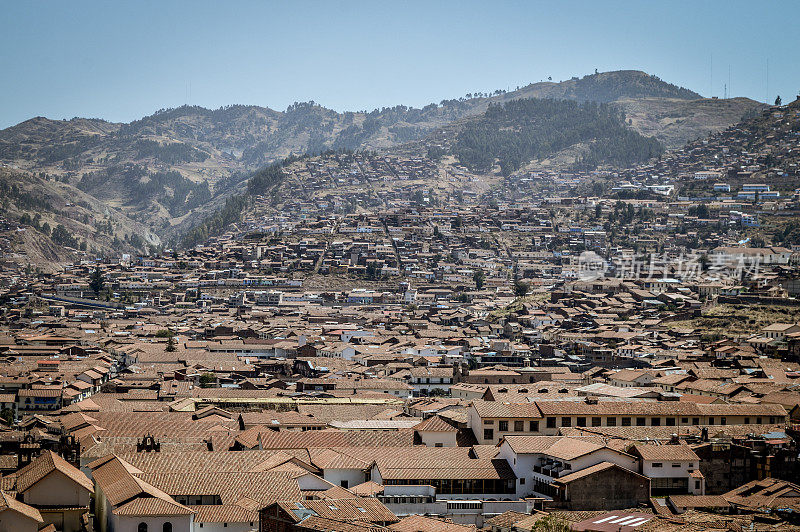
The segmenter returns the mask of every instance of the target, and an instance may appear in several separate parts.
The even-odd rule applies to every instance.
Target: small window
[[[148,526],[146,523],[142,522],[138,524],[137,531],[138,532],[148,532]]]
[[[710,417],[708,421],[709,426],[710,425],[714,425],[715,423],[715,419],[714,417]]]
[[[493,440],[494,438],[493,433],[493,429],[484,429],[484,440]]]
[[[615,427],[617,424],[617,418],[615,417],[608,417],[606,421],[608,427]]]
[[[724,416],[720,418],[720,423],[721,425],[725,425],[727,424],[727,420]]]
[[[171,522],[165,522],[162,527],[162,532],[172,532],[173,528]]]
[[[661,419],[659,418],[653,417],[655,418],[651,418],[651,425],[654,426],[660,426],[661,424]]]
[[[600,427],[602,422],[601,421],[601,417],[592,417],[592,427]]]
[[[675,426],[676,424],[676,419],[671,417],[667,417],[669,418],[666,418],[666,425],[669,426]]]
[[[562,419],[561,423],[562,427],[571,427],[571,417],[562,417]]]
[[[698,417],[693,417],[692,420],[692,425],[694,425],[696,426],[700,424],[699,419]]]
[[[678,468],[682,465],[679,463],[672,463],[672,467],[674,468]]]
[[[519,432],[525,431],[524,430],[524,421],[519,420],[521,421],[515,421],[514,424],[514,431]]]
[[[556,418],[554,417],[548,417],[546,420],[546,424],[547,428],[555,428],[556,426]]]
[[[682,419],[681,417],[681,424],[685,424],[684,425],[688,424],[688,419],[687,417],[683,417]]]
[[[538,432],[539,430],[539,422],[537,421],[530,421],[529,426],[529,430],[532,432]]]
[[[500,421],[499,422],[499,428],[498,426],[499,431],[503,432],[508,431],[508,421],[506,420],[502,420]]]
[[[581,427],[585,427],[586,425],[586,418],[584,417],[577,417],[576,422],[576,426]]]
[[[744,420],[744,424],[750,424],[750,419],[749,417],[745,417]]]
[[[435,445],[435,447],[443,447],[443,443],[441,442],[436,442]]]
[[[645,426],[646,424],[646,418],[642,417],[637,417],[636,420],[636,425],[639,426]]]
[[[762,419],[761,417],[757,417],[756,419],[756,423],[758,424],[762,424]]]
[[[523,477],[521,477],[520,480],[520,485],[524,485],[525,484],[525,480],[527,480]]]
[[[629,417],[622,417],[621,424],[623,426],[631,426],[631,418]]]
[[[349,481],[347,480],[341,480],[340,483],[341,487],[346,489],[349,488]]]
[[[653,468],[662,468],[663,466],[663,464],[662,463],[654,462],[652,465]]]
[[[695,480],[695,489],[698,490],[700,489],[700,482],[699,480]]]

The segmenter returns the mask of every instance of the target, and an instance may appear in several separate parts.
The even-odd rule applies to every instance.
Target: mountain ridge
[[[247,178],[259,169],[293,155],[339,151],[403,149],[406,144],[423,142],[461,121],[479,116],[492,105],[533,98],[604,102],[619,106],[636,120],[629,125],[639,133],[657,137],[669,148],[733,124],[745,111],[762,105],[746,100],[722,113],[713,108],[694,123],[694,109],[708,106],[705,99],[693,100],[697,93],[665,82],[644,72],[630,70],[591,74],[557,83],[539,82],[509,92],[475,93],[418,108],[401,105],[364,112],[336,112],[312,101],[292,104],[284,112],[254,105],[231,105],[212,110],[194,105],[162,110],[128,123],[116,123],[97,118],[50,119],[38,116],[0,131],[0,164],[15,170],[30,173],[46,181],[56,181],[94,197],[128,219],[143,223],[163,239],[171,238],[218,208],[227,196],[241,190]]]

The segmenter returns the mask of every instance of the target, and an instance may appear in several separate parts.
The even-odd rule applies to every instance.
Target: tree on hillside
[[[90,279],[89,286],[93,292],[97,295],[103,290],[105,283],[104,277],[98,266],[96,267]]]
[[[477,290],[481,290],[483,288],[485,281],[485,272],[481,269],[477,269],[473,274],[473,281],[475,282]]]
[[[782,100],[780,96],[781,95],[778,95],[775,100],[775,106],[781,106],[782,104]]]
[[[529,288],[528,284],[519,280],[515,280],[514,285],[514,292],[517,297],[524,297],[528,292]]]

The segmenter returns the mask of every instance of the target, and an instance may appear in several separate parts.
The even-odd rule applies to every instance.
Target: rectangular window
[[[676,419],[671,417],[667,417],[669,418],[666,418],[666,425],[669,426],[675,426],[676,424]]]
[[[585,427],[586,425],[586,418],[584,417],[578,417],[576,421],[576,426],[581,427]]]
[[[562,417],[561,424],[562,427],[571,427],[571,417]]]
[[[340,483],[341,487],[344,488],[348,488],[349,486],[349,481],[347,480],[341,480]]]
[[[744,420],[744,424],[750,424],[750,419],[749,417],[745,417]]]
[[[639,426],[645,426],[646,424],[646,418],[642,417],[637,417],[636,420],[636,425]]]
[[[554,417],[548,417],[546,420],[546,424],[547,428],[555,428],[556,426],[556,418]]]
[[[615,417],[608,417],[606,421],[607,426],[611,427],[615,427],[617,424],[617,418]]]
[[[532,432],[538,432],[539,430],[539,422],[537,421],[530,421],[529,426],[529,430]]]
[[[522,477],[518,480],[520,481],[520,485],[524,485],[525,484],[525,480],[527,480],[523,477]]]
[[[774,416],[770,416],[770,424],[775,424],[776,422],[776,417]]]
[[[683,417],[682,419],[681,417],[681,424],[688,424],[688,419],[687,417]]]
[[[488,419],[486,420],[484,420],[483,423],[485,425],[492,425],[494,424],[494,420]]]
[[[678,468],[682,465],[679,463],[672,463],[672,467],[674,468]]]
[[[721,425],[725,425],[727,424],[727,420],[724,416],[720,418],[720,421]]]
[[[714,417],[710,417],[708,421],[709,426],[710,425],[714,425],[715,424],[715,420]]]
[[[654,462],[652,465],[653,468],[660,468],[664,465],[662,463]]]
[[[651,419],[651,426],[660,426],[661,424],[661,419],[656,417],[652,418]]]
[[[514,422],[514,431],[519,432],[525,431],[524,430],[524,421],[519,420]]]
[[[695,426],[700,424],[699,418],[697,417],[693,417],[692,420],[692,425],[696,425]]]
[[[756,423],[758,424],[762,424],[762,419],[761,417],[757,417],[756,419]]]
[[[592,427],[600,427],[601,425],[601,418],[599,417],[592,417]]]
[[[493,440],[493,429],[484,429],[484,440]]]
[[[500,420],[499,423],[498,429],[501,433],[502,432],[508,431],[508,421],[506,420]]]
[[[622,417],[621,424],[623,426],[631,426],[631,418],[629,417]]]

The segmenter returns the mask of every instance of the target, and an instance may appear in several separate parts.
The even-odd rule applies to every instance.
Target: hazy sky
[[[678,1],[586,2],[437,1],[307,2],[295,0],[269,2],[203,1],[11,1],[0,0],[0,128],[37,116],[54,118],[95,117],[127,122],[163,108],[190,103],[212,108],[235,103],[255,104],[282,110],[295,101],[312,100],[337,110],[359,110],[399,104],[418,106],[478,91],[513,88],[550,77],[557,81],[599,70],[640,69],[705,95],[722,96],[730,75],[730,94],[762,100],[780,95],[788,102],[800,91],[800,1]]]

